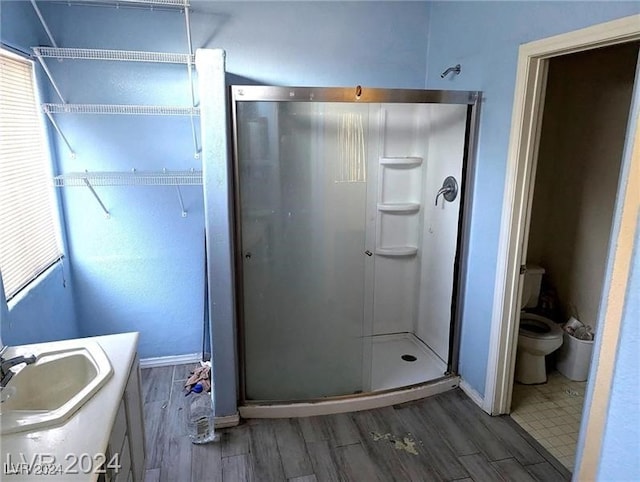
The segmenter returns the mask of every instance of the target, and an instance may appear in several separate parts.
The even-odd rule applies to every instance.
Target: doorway
[[[484,398],[480,404],[490,414],[507,414],[510,409],[517,340],[521,283],[520,266],[527,261],[522,256],[528,227],[531,175],[535,168],[548,60],[557,56],[640,40],[639,16],[636,15],[522,45],[519,52],[518,66],[501,227],[491,339]],[[578,439],[575,473],[579,479],[594,479],[596,475],[611,386],[621,321],[637,224],[637,193],[640,188],[638,173],[640,160],[637,155],[640,145],[637,117],[640,110],[640,91],[635,83],[629,127],[625,140],[622,175],[618,185],[614,228],[611,234],[602,304],[599,316],[599,333],[594,344],[594,355],[585,397],[582,424]]]
[[[613,222],[615,205],[640,43],[632,42],[553,58],[549,60],[543,112],[532,196],[530,220],[523,250],[527,267],[545,270],[537,302],[524,310],[546,318],[559,326],[571,319],[572,332],[562,335],[563,345],[547,356],[548,382],[540,385],[514,382],[511,416],[558,459],[568,470],[573,470],[592,345],[591,334],[598,332],[598,315]]]

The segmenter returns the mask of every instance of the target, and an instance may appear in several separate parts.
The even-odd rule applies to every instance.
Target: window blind
[[[57,228],[57,215],[55,211],[55,200],[51,179],[51,168],[46,148],[42,119],[39,113],[33,75],[33,64],[29,61],[0,50],[0,268],[4,283],[6,299],[11,298],[62,256]]]

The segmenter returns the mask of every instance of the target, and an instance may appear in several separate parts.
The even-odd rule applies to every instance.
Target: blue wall
[[[0,36],[3,44],[25,51],[31,52],[30,47],[35,44],[39,44],[46,41],[46,35],[40,26],[35,12],[29,2],[19,1],[2,1],[0,4]]]
[[[354,86],[359,84],[372,87],[423,88],[426,62],[428,2],[243,2],[200,2],[192,2],[198,13],[193,16],[194,45],[200,47],[221,48],[227,51],[227,71],[268,85],[303,86]]]
[[[464,305],[460,360],[460,373],[478,393],[484,394],[495,281],[495,273],[507,156],[518,50],[520,44],[640,12],[640,4],[636,2],[434,2],[431,7],[426,88],[434,89],[481,90],[483,95],[477,163],[477,174],[474,190],[469,267]],[[440,73],[449,66],[461,63],[462,71],[461,75],[440,79]]]
[[[189,216],[182,219],[174,187],[100,187],[95,188],[112,215],[107,220],[86,188],[61,189],[80,334],[87,336],[134,330],[141,331],[140,357],[193,353],[200,350],[203,318],[203,201],[200,187],[184,187],[182,193]],[[238,78],[280,85],[356,85],[422,88],[426,66],[427,4],[386,2],[360,3],[194,2],[192,15],[193,47],[224,48],[227,52],[228,70]],[[60,115],[56,118],[78,156],[72,160],[65,145],[53,134],[59,172],[136,169],[141,170],[199,168],[199,160],[194,159],[188,118]],[[81,7],[39,2],[43,13],[59,46],[181,52],[187,50],[183,14],[159,9]],[[108,103],[189,105],[186,67],[182,66],[81,61],[51,61],[47,62],[68,103]],[[217,382],[235,389],[235,378]],[[59,102],[50,88],[46,88],[49,101]],[[233,339],[225,343],[233,351]]]
[[[75,338],[79,336],[73,301],[72,290],[67,278],[68,273],[59,262],[34,283],[9,302],[8,313],[3,313],[2,320],[2,339],[4,344],[10,346]],[[4,303],[4,290],[1,295],[0,303]]]
[[[62,188],[72,272],[75,282],[75,299],[81,335],[89,336],[132,331],[141,332],[139,351],[141,358],[192,353],[200,351],[202,340],[204,286],[203,216],[201,187],[184,186],[181,191],[188,217],[182,218],[176,188],[171,186],[151,186],[133,187],[114,186],[94,188],[112,216],[106,219],[99,205],[86,188]],[[200,161],[195,159],[189,117],[90,115],[57,115],[56,119],[77,155],[71,159],[67,148],[54,133],[60,173],[79,171],[181,170],[200,167]],[[90,48],[185,52],[183,15],[176,11],[152,11],[148,9],[84,7],[42,3],[42,11],[59,46]],[[173,105],[186,106],[190,104],[186,66],[87,61],[57,61],[50,59],[48,64],[66,100],[72,103]],[[49,99],[54,102],[60,101],[50,92]]]
[[[4,344],[11,345],[51,341],[79,336],[73,296],[72,277],[68,269],[64,270],[62,264],[58,264],[49,270],[27,289],[11,300],[7,309],[4,290],[0,290],[0,327]],[[46,37],[29,2],[4,2],[0,2],[0,38],[5,45],[29,52],[31,46],[46,42]],[[36,64],[36,73],[40,86],[44,85],[40,68]],[[63,224],[62,229],[63,245],[66,233]]]

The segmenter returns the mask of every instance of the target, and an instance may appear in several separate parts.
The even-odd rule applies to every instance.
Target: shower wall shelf
[[[383,212],[401,214],[408,214],[417,212],[420,208],[420,203],[378,203],[377,206],[378,211]]]
[[[194,63],[194,56],[189,54],[142,51],[115,50],[72,48],[32,47],[35,57],[64,59],[83,60],[118,61],[181,64]]]
[[[60,175],[53,178],[54,187],[87,187],[98,203],[105,214],[106,219],[111,217],[110,213],[93,187],[95,186],[176,186],[178,198],[181,209],[181,216],[186,218],[188,213],[185,209],[180,187],[182,185],[188,185],[193,186],[202,185],[202,171],[193,169],[186,171],[153,171],[105,172],[79,172]]]
[[[420,181],[422,174],[423,157],[415,156],[383,156],[379,157],[380,170],[379,174],[376,230],[376,255],[391,258],[413,257],[417,255],[419,241],[418,232],[419,216],[415,216],[421,209]],[[397,151],[397,147],[387,146],[385,136],[385,144],[382,148],[382,152],[389,148]]]
[[[420,157],[380,157],[380,164],[385,166],[399,168],[408,168],[417,167],[421,165],[424,160]]]
[[[399,246],[397,247],[378,247],[375,251],[376,255],[388,257],[402,257],[415,256],[419,248],[411,246]]]

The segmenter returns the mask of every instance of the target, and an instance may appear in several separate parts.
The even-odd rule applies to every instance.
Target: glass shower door
[[[243,303],[244,383],[246,400],[304,400],[357,393],[363,391],[363,357],[367,332],[364,321],[364,265],[370,258],[365,254],[366,188],[366,144],[369,106],[365,104],[294,102],[240,102],[237,108],[237,169],[239,181]]]

